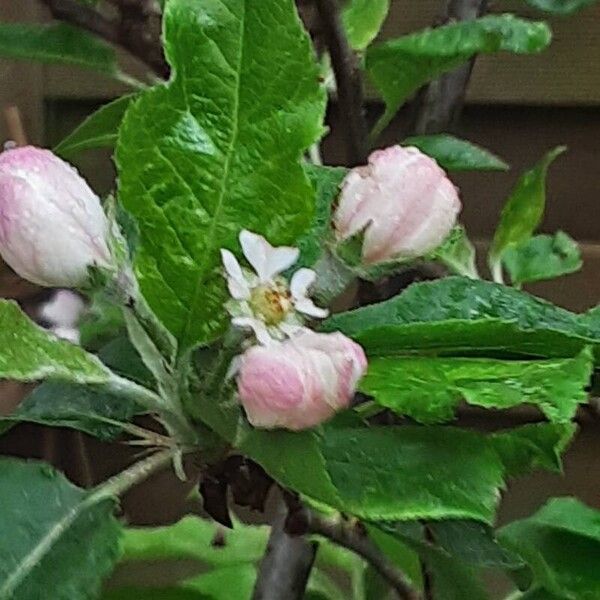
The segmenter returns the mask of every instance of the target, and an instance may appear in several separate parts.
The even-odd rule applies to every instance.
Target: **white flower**
[[[316,306],[308,296],[308,291],[317,276],[311,269],[302,268],[295,272],[289,283],[280,275],[297,261],[300,250],[290,247],[272,247],[263,236],[242,229],[239,239],[243,253],[254,270],[254,274],[242,268],[233,253],[225,249],[221,250],[222,259],[232,300],[227,305],[234,326],[252,329],[260,343],[266,345],[276,339],[280,340],[293,335],[304,329],[303,320],[299,313],[314,318],[325,318],[329,311]]]

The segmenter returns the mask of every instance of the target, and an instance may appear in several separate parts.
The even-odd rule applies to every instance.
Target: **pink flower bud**
[[[98,198],[75,169],[49,151],[29,146],[6,151],[0,154],[0,253],[6,262],[22,277],[41,286],[54,287],[77,287],[86,282],[88,276],[87,267],[93,265],[107,265],[111,259],[107,244],[108,223]]]
[[[363,349],[341,333],[320,334],[308,330],[283,342],[265,346],[253,346],[241,357],[238,384],[239,396],[251,424],[257,427],[269,429],[280,428],[300,430],[315,426],[331,418],[336,412],[348,407],[358,382],[366,370],[367,362]]]
[[[334,224],[338,240],[344,240],[364,231],[362,259],[366,265],[394,259],[407,259],[425,255],[443,242],[455,224],[462,206],[456,188],[434,160],[413,147],[394,146],[371,154],[368,165],[353,169],[344,180],[338,206],[334,215]]]

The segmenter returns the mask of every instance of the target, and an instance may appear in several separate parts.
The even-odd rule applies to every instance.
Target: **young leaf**
[[[371,46],[366,53],[366,70],[385,101],[386,109],[375,129],[374,136],[382,131],[391,120],[400,106],[424,84],[442,74],[459,66],[476,55],[507,51],[517,53],[528,53],[539,52],[549,45],[551,33],[546,23],[527,21],[509,14],[486,16],[472,21],[453,23],[434,29],[428,29]]]
[[[292,0],[231,0],[198,2],[194,0],[171,0],[165,7],[165,40],[167,56],[174,73],[170,82],[143,93],[128,110],[120,131],[117,153],[121,201],[138,222],[141,237],[135,263],[143,292],[152,308],[181,343],[181,352],[197,343],[207,342],[219,334],[225,325],[226,285],[221,272],[219,249],[224,246],[239,254],[238,233],[243,227],[265,235],[272,244],[293,243],[310,224],[315,194],[300,163],[303,152],[321,136],[325,97],[308,37],[302,27]]]
[[[578,271],[583,263],[579,246],[570,236],[560,231],[553,235],[539,235],[531,238],[521,245],[508,247],[502,255],[502,261],[509,274],[513,285],[520,285],[524,283],[550,279]]]
[[[316,195],[316,208],[310,229],[300,238],[296,244],[300,251],[300,256],[294,268],[301,267],[313,267],[321,255],[324,244],[330,235],[331,227],[331,219],[333,204],[339,194],[341,184],[347,173],[347,169],[340,167],[331,167],[307,165],[305,169],[314,187]]]
[[[401,294],[387,301],[330,317],[322,326],[325,331],[339,330],[361,343],[371,357],[412,354],[419,350],[454,356],[480,355],[493,357],[506,354],[527,356],[570,357],[577,355],[586,345],[600,348],[600,321],[588,315],[577,315],[524,292],[489,282],[449,276],[438,281],[414,284]]]
[[[135,99],[135,95],[126,95],[103,106],[87,118],[54,148],[54,152],[64,158],[68,159],[85,150],[96,148],[114,148],[117,141],[118,130],[128,107]]]
[[[544,213],[546,198],[546,178],[549,167],[556,158],[565,151],[566,147],[558,147],[551,151],[534,167],[522,175],[512,192],[503,209],[490,249],[488,259],[491,271],[496,281],[501,281],[501,259],[503,254],[508,248],[522,244],[528,241],[540,223]]]
[[[356,50],[364,50],[375,38],[378,34],[389,11],[390,0],[347,0],[342,11],[342,22],[351,47]]]
[[[53,63],[71,65],[94,70],[117,78],[120,73],[117,62],[115,50],[102,40],[81,29],[62,23],[46,25],[18,23],[1,23],[0,28],[0,56],[11,59],[35,60],[44,63]]]
[[[0,374],[0,378],[11,379],[19,381],[34,381],[46,378],[57,379],[79,383],[104,383],[110,379],[110,372],[97,357],[88,353],[79,347],[61,339],[37,326],[22,312],[16,303],[0,299]]]
[[[600,552],[600,512],[585,505],[574,498],[556,498],[551,500],[535,514],[528,518],[511,523],[499,530],[499,537],[502,543],[520,555],[529,566],[533,574],[534,582],[531,588],[542,587],[560,598],[571,598],[579,600],[594,600],[600,596],[600,576],[598,572],[597,558]],[[543,598],[555,596],[540,596],[533,594],[531,598]]]
[[[77,488],[46,464],[3,458],[0,462],[0,504],[2,508],[0,518],[0,598],[26,600],[51,597],[55,600],[86,600],[99,594],[102,579],[111,571],[118,557],[121,527],[113,515],[115,500]]]
[[[566,16],[571,15],[581,10],[594,4],[598,0],[525,0],[529,5],[539,10],[555,15]]]
[[[414,146],[437,161],[441,167],[449,171],[505,171],[509,169],[509,165],[501,159],[487,150],[468,141],[460,139],[448,134],[434,134],[430,135],[415,136],[407,138],[402,142],[403,145]]]
[[[46,382],[39,386],[21,402],[16,411],[7,416],[0,418],[0,421],[11,422],[31,422],[49,426],[68,427],[85,432],[102,440],[110,440],[120,435],[124,429],[118,424],[128,422],[137,414],[144,412],[143,408],[137,405],[132,399],[100,386],[94,386],[52,382]]]
[[[537,405],[549,420],[555,422],[568,422],[574,417],[579,404],[586,402],[587,398],[586,388],[589,384],[593,367],[593,358],[588,350],[584,350],[577,358],[569,359],[522,361],[472,358],[398,357],[375,358],[370,361],[368,373],[359,386],[362,391],[373,396],[378,403],[402,415],[406,415],[422,423],[433,423],[451,420],[458,405],[463,400],[470,404],[487,408],[506,409],[523,404]]]
[[[474,246],[468,237],[465,229],[462,225],[458,225],[452,231],[446,240],[428,256],[431,260],[438,261],[446,265],[452,273],[475,279],[479,278],[476,265],[476,251]]]

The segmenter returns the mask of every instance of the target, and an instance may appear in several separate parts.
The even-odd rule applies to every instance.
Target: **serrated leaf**
[[[489,266],[497,281],[501,279],[499,272],[502,255],[508,248],[523,244],[529,240],[539,225],[544,214],[546,199],[546,179],[548,170],[553,161],[567,149],[564,147],[558,147],[550,152],[534,167],[522,175],[504,206],[489,252]]]
[[[20,309],[16,303],[0,299],[0,378],[28,382],[47,378],[82,383],[104,383],[110,379],[110,372],[98,358],[75,345],[60,339],[33,323]]]
[[[597,0],[525,0],[529,5],[537,9],[554,15],[567,16],[575,13],[596,3]]]
[[[600,343],[600,329],[594,319],[573,313],[524,292],[489,282],[456,277],[449,277],[437,281],[414,284],[398,296],[387,301],[333,316],[323,323],[323,331],[339,330],[361,343],[371,357],[412,354],[424,351],[441,355],[466,356],[473,355],[495,357],[507,355],[554,357],[573,357],[589,345],[595,347],[597,360]]]
[[[504,161],[489,151],[475,144],[448,134],[433,134],[431,135],[414,136],[405,139],[402,144],[406,146],[415,146],[423,152],[436,160],[441,167],[449,171],[505,171],[509,169],[509,165]]]
[[[54,148],[54,152],[64,158],[68,159],[85,150],[97,148],[115,148],[118,136],[118,131],[126,111],[135,98],[135,95],[126,95],[105,105],[88,117],[73,131]]]
[[[560,231],[553,235],[537,235],[520,245],[509,247],[502,255],[502,261],[514,285],[554,278],[577,271],[582,267],[583,263],[579,245],[565,233]]]
[[[371,46],[366,53],[366,70],[385,101],[386,109],[375,129],[375,133],[380,133],[391,120],[400,106],[415,92],[426,83],[440,75],[461,65],[476,55],[507,51],[517,53],[536,53],[547,47],[551,38],[551,32],[545,23],[524,20],[508,14],[486,16],[472,21],[453,23],[433,29],[428,29]]]
[[[342,21],[350,46],[356,50],[363,50],[376,38],[387,16],[389,10],[390,0],[347,0],[343,8],[341,15]]]
[[[476,265],[476,251],[474,246],[468,237],[465,228],[461,225],[457,225],[451,232],[447,239],[436,249],[432,252],[428,258],[442,263],[448,267],[452,273],[475,279],[479,278]]]
[[[60,474],[42,463],[3,458],[0,462],[0,504],[2,508],[0,519],[0,598],[15,600],[37,600],[51,596],[53,600],[90,600],[98,595],[102,580],[112,569],[119,555],[120,526],[113,515],[115,500],[76,488]]]
[[[556,498],[551,500],[535,514],[528,518],[511,523],[499,530],[499,537],[503,544],[520,554],[532,571],[534,578],[533,588],[541,586],[560,598],[568,598],[574,600],[596,600],[600,595],[600,577],[597,559],[600,552],[600,512],[585,505],[574,498]],[[532,598],[545,597],[540,592],[532,593]]]
[[[469,404],[486,408],[507,409],[524,404],[536,405],[551,422],[569,422],[575,415],[579,404],[587,402],[587,390],[593,369],[593,358],[588,349],[574,359],[532,360],[526,361],[468,358],[404,357],[381,357],[370,360],[367,374],[360,384],[360,390],[374,397],[375,401],[399,414],[408,416],[422,423],[433,423],[451,420],[460,402],[465,401]]]
[[[2,23],[0,27],[0,57],[15,59],[33,60],[50,64],[66,64],[94,70],[112,76],[118,76],[119,72],[114,48],[99,38],[90,34],[82,29],[62,23],[46,25],[18,23]]]
[[[138,222],[141,238],[135,263],[143,292],[152,308],[181,343],[181,350],[217,337],[225,325],[226,286],[221,271],[219,249],[224,246],[239,254],[238,233],[243,227],[265,235],[273,245],[292,243],[309,227],[314,201],[314,193],[300,162],[303,152],[321,136],[326,93],[318,81],[318,70],[307,34],[303,30],[292,0],[210,0],[200,3],[194,0],[170,0],[165,9],[165,48],[173,73],[171,81],[145,92],[128,110],[120,131],[117,152],[121,201]]]
[[[31,422],[54,427],[67,427],[85,432],[102,440],[112,440],[124,431],[119,423],[128,423],[137,414],[145,412],[143,408],[138,405],[129,397],[123,396],[101,386],[71,384],[67,383],[47,382],[40,385],[23,400],[14,412],[7,416],[0,417],[0,422]]]

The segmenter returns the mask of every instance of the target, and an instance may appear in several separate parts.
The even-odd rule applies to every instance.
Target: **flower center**
[[[267,325],[276,325],[283,321],[287,315],[293,308],[290,291],[285,283],[281,282],[275,282],[271,284],[260,285],[252,290],[250,302],[253,312],[261,317]]]

